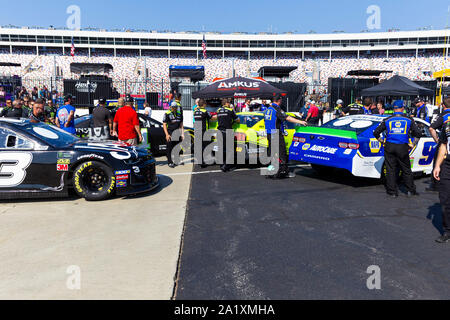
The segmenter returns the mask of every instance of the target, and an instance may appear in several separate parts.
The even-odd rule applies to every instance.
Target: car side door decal
[[[3,150],[0,154],[0,188],[8,188],[15,187],[19,185],[24,181],[27,174],[27,169],[30,165],[32,163],[33,157],[32,153],[28,152],[5,152]]]

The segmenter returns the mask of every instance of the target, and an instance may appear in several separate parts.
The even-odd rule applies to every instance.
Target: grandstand
[[[324,91],[329,77],[345,77],[350,70],[392,70],[393,74],[385,74],[386,78],[399,73],[413,80],[430,80],[433,72],[449,67],[448,62],[443,60],[443,49],[448,46],[449,30],[408,31],[348,34],[232,34],[206,33],[208,59],[203,60],[201,50],[203,34],[197,33],[125,32],[56,30],[20,28],[0,28],[0,62],[20,63],[21,67],[0,66],[0,75],[17,75],[22,77],[24,85],[28,87],[45,84],[50,86],[49,79],[56,76],[63,78],[75,78],[79,75],[71,74],[70,67],[71,62],[107,63],[113,65],[113,71],[109,74],[113,79],[120,93],[132,91],[143,93],[147,91],[165,92],[169,90],[169,65],[203,65],[205,69],[205,80],[210,81],[218,77],[227,77],[232,75],[234,66],[236,75],[251,76],[264,66],[297,66],[296,70],[291,73],[291,81],[320,85]],[[75,57],[69,56],[73,36],[76,50]],[[128,85],[123,84],[124,79],[128,80]],[[134,80],[141,85],[132,84]]]

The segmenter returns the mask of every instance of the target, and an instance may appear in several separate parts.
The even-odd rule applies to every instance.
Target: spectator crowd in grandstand
[[[207,59],[198,61],[194,53],[171,53],[170,58],[167,52],[152,52],[143,50],[141,57],[135,51],[127,50],[118,50],[115,57],[112,51],[96,49],[89,58],[87,50],[79,48],[75,56],[71,57],[67,51],[64,56],[61,49],[48,49],[38,54],[31,49],[13,49],[12,55],[7,49],[0,49],[0,60],[6,62],[20,63],[21,67],[0,67],[0,75],[20,75],[24,84],[27,88],[39,87],[39,90],[32,90],[32,95],[47,95],[51,84],[49,79],[55,75],[55,66],[64,78],[76,78],[80,75],[71,74],[70,67],[71,62],[107,63],[113,65],[113,70],[109,76],[116,82],[115,87],[121,92],[142,93],[146,91],[168,93],[170,89],[169,84],[169,65],[204,65],[206,74],[205,81],[210,82],[215,78],[229,77],[233,75],[232,65],[237,76],[250,76],[264,66],[294,66],[298,68],[291,73],[291,80],[295,82],[303,82],[318,85],[318,90],[324,92],[329,78],[336,77],[345,77],[348,71],[355,70],[385,70],[394,71],[390,74],[382,74],[382,79],[397,74],[403,75],[412,80],[431,80],[431,72],[442,69],[442,53],[438,51],[421,53],[416,57],[415,53],[410,52],[400,53],[390,53],[388,58],[385,53],[373,53],[369,55],[362,55],[358,58],[356,54],[346,53],[333,53],[330,58],[320,54],[310,55],[303,58],[300,53],[278,53],[276,60],[272,54],[252,53],[249,60],[247,54],[227,54],[224,59],[221,53],[209,52]],[[148,80],[144,83],[145,68],[149,71]],[[125,89],[123,82],[126,78],[129,82]]]

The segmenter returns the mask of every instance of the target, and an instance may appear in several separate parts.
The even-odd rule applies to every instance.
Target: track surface
[[[424,193],[429,178],[416,179],[416,184],[421,195],[410,200],[402,193],[398,199],[388,199],[385,195],[383,186],[372,180],[355,178],[341,172],[331,178],[319,176],[310,167],[296,169],[296,178],[279,181],[267,180],[256,170],[221,173],[194,174],[192,180],[176,295],[177,299],[450,299],[450,245],[439,245],[433,241],[440,233],[441,213],[437,193]],[[367,268],[372,265],[380,266],[381,273],[381,290],[368,290],[366,284]],[[200,170],[197,166],[196,172],[216,170],[216,166]]]

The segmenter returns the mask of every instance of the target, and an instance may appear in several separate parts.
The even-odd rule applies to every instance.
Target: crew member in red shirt
[[[308,123],[308,125],[313,125],[317,126],[319,123],[319,110],[314,101],[312,101],[310,105],[309,111],[308,111],[306,120]]]
[[[125,99],[125,106],[119,109],[116,113],[114,118],[113,129],[113,136],[118,136],[119,141],[126,143],[130,145],[134,146],[138,145],[138,137],[139,139],[139,144],[143,139],[140,128],[138,117],[136,112],[133,108],[133,98],[128,94]]]

